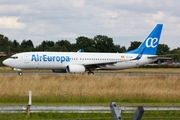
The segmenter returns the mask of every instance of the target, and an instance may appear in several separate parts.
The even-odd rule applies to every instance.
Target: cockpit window
[[[18,57],[16,56],[11,56],[10,58],[14,59],[18,59]]]

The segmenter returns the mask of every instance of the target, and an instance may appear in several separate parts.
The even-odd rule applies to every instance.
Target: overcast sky
[[[131,42],[136,41],[143,41],[155,26],[156,24],[160,23],[164,24],[160,44],[166,44],[172,49],[180,47],[180,0],[0,0],[0,34],[7,36],[11,40],[16,40],[21,43],[25,39],[31,39],[35,46],[40,44],[44,40],[51,40],[55,42],[59,40],[66,39],[72,43],[76,43],[76,38],[80,36],[85,36],[91,38],[97,35],[105,35],[109,37],[113,38],[114,44],[120,44],[118,45],[129,47]]]

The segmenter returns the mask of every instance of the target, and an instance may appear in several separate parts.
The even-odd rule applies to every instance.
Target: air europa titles
[[[70,57],[68,56],[53,56],[52,54],[52,56],[44,54],[45,55],[40,55],[36,54],[36,55],[33,54],[31,58],[31,61],[40,62],[38,61],[47,62],[60,62],[61,63],[66,62],[70,62]]]

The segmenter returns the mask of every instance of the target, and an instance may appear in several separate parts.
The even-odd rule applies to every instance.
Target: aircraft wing
[[[117,61],[113,61],[115,62],[107,62],[99,63],[85,64],[83,65],[87,68],[96,68],[100,66],[111,65],[113,65],[117,63]]]
[[[97,68],[101,66],[112,65],[116,64],[118,62],[125,62],[123,61],[113,61],[115,62],[110,62],[96,63],[88,64],[84,64],[85,68]]]
[[[98,68],[99,66],[112,65],[113,65],[119,62],[126,62],[135,60],[139,60],[142,56],[143,55],[138,55],[136,58],[127,60],[115,61],[113,61],[109,62],[109,61],[101,63],[95,63],[85,64],[83,65],[87,68]]]
[[[136,58],[125,60],[117,61],[113,61],[109,62],[109,61],[100,63],[96,63],[86,64],[83,65],[87,68],[98,68],[99,66],[112,65],[113,65],[119,62],[126,62],[130,61],[137,60],[141,59],[142,55],[143,55],[144,49],[139,53],[141,54],[138,54]]]

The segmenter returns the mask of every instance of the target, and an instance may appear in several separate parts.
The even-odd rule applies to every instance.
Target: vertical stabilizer
[[[126,53],[137,54],[141,53],[142,49],[143,50],[143,54],[154,55],[156,55],[157,50],[160,39],[161,32],[163,27],[163,24],[157,24],[156,26],[144,41],[137,49],[126,52]]]

